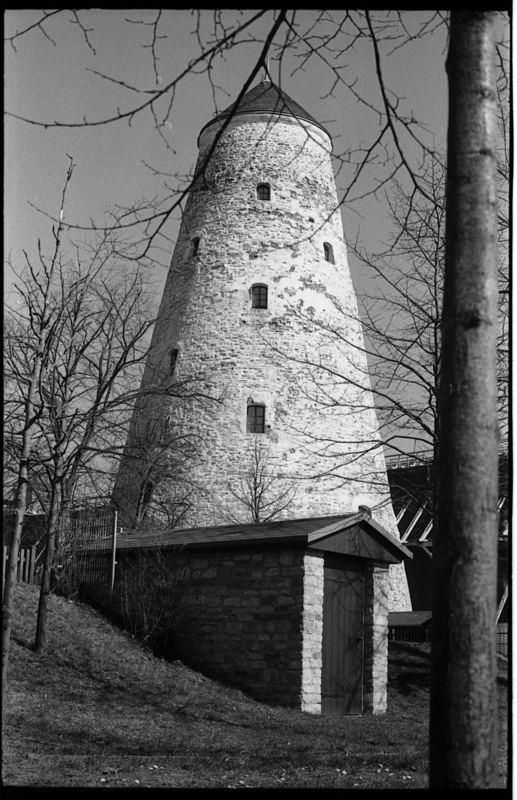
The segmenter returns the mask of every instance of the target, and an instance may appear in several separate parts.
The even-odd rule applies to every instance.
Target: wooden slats
[[[322,704],[321,709],[323,714],[362,714],[363,665],[363,602],[364,583],[362,571],[356,566],[347,565],[343,559],[337,559],[327,556],[325,560],[324,577],[323,633],[322,652]]]
[[[114,572],[117,513],[113,508],[99,508],[97,509],[86,509],[72,513],[68,519],[63,521],[60,532],[62,544],[60,555],[61,568],[60,581],[71,590],[76,589],[82,583],[102,583],[113,586]]]
[[[17,582],[34,583],[35,577],[36,553],[36,546],[34,545],[30,548],[23,548],[18,551],[17,572]],[[9,553],[8,547],[4,545],[3,548],[2,573],[2,586],[4,585]]]

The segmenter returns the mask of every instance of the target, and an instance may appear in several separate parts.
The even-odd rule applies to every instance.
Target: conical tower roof
[[[217,121],[222,120],[231,115],[235,116],[241,114],[264,113],[294,117],[308,121],[328,133],[320,123],[282,90],[269,80],[263,80],[244,95],[238,104],[234,103],[215,116],[202,130]]]

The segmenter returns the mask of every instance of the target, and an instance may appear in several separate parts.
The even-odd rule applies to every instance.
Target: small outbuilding
[[[420,611],[390,612],[388,617],[389,631],[389,639],[394,641],[413,642],[422,642],[431,643],[432,612],[430,611]]]
[[[264,702],[294,707],[316,714],[341,714],[384,713],[387,705],[387,669],[389,566],[412,555],[398,540],[372,519],[368,510],[339,516],[182,530],[171,532],[130,532],[117,535],[117,585],[136,556],[159,546],[170,570],[172,584],[181,575],[181,613],[174,625],[174,642],[180,657],[189,665]]]

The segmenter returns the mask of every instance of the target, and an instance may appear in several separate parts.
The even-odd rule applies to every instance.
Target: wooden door
[[[326,556],[325,560],[324,575],[322,674],[322,714],[362,714],[363,677],[363,629],[364,615],[363,610],[364,582],[362,565],[358,562]]]

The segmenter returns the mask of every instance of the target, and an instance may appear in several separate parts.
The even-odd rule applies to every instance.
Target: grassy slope
[[[52,786],[256,787],[367,788],[425,788],[427,784],[427,752],[429,689],[429,649],[424,645],[391,645],[390,655],[389,712],[382,716],[324,718],[260,704],[191,670],[179,662],[170,663],[152,656],[132,639],[88,607],[55,597],[51,599],[48,652],[37,656],[32,650],[37,603],[37,587],[18,586],[17,611],[10,661],[10,685],[4,702],[3,763],[3,785]],[[507,689],[503,679],[500,686],[502,728],[506,720]],[[501,771],[503,776],[506,734],[501,731]]]

